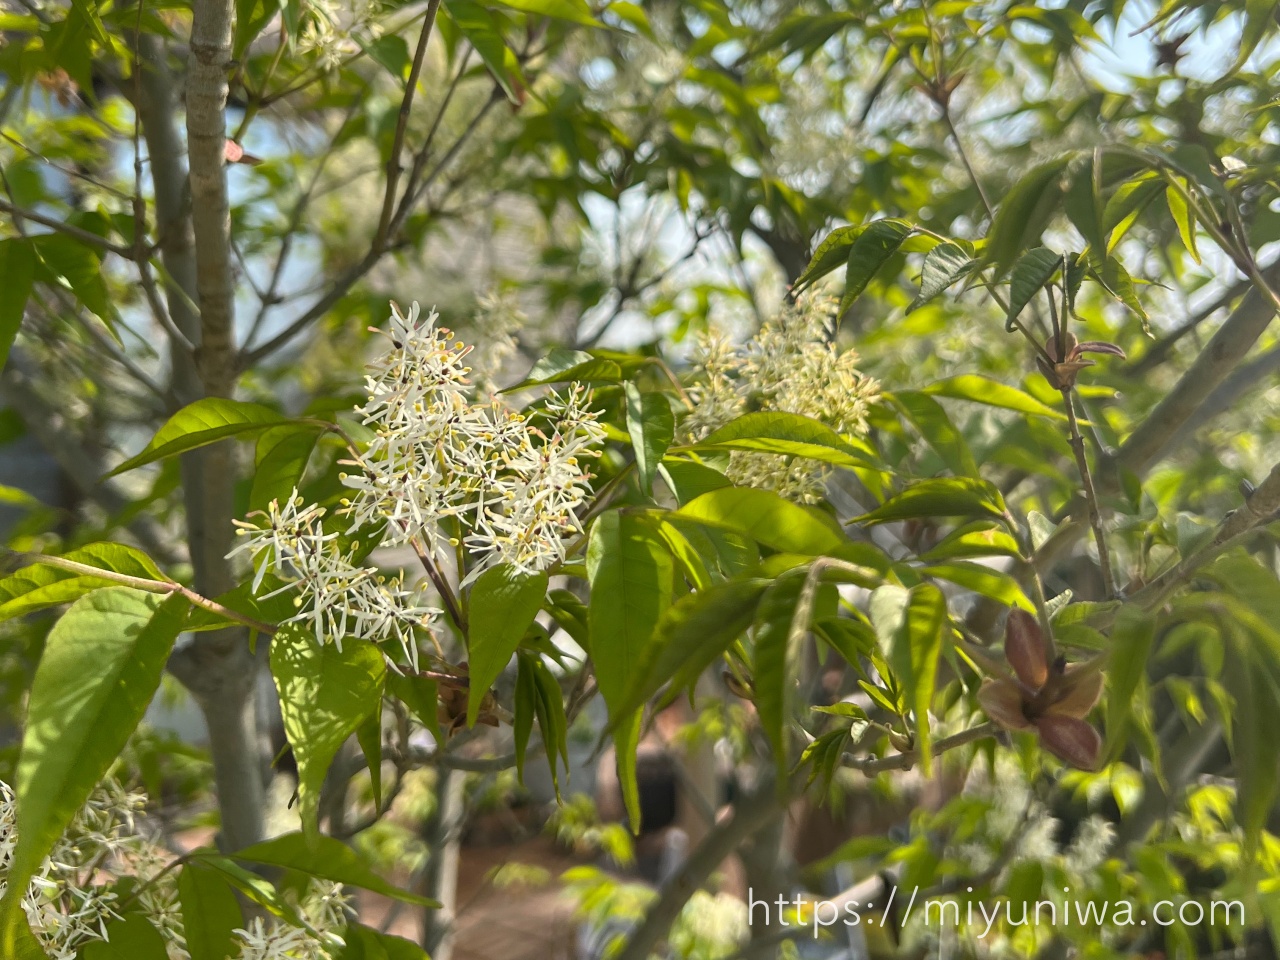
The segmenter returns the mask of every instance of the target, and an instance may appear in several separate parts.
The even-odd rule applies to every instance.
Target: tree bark
[[[424,836],[431,853],[422,884],[422,894],[440,902],[441,906],[435,909],[429,908],[424,912],[422,945],[433,960],[452,960],[456,935],[458,871],[462,832],[465,816],[465,773],[442,765],[437,768],[436,809],[426,826]]]
[[[183,405],[207,396],[230,396],[234,387],[233,284],[231,269],[230,223],[224,161],[226,77],[230,56],[232,9],[228,0],[198,0],[193,6],[192,40],[186,87],[188,146],[184,145],[176,122],[175,83],[166,63],[164,46],[153,36],[139,37],[137,78],[121,87],[133,94],[147,148],[155,201],[155,219],[161,258],[168,276],[165,286],[168,311],[176,326],[197,349],[194,354],[176,339],[170,343],[172,391]],[[175,650],[168,668],[194,695],[206,720],[222,822],[221,844],[229,851],[252,844],[263,838],[263,791],[255,716],[255,688],[260,664],[250,653],[243,629],[201,633]],[[235,472],[231,445],[226,442],[184,454],[181,463],[188,541],[196,590],[209,597],[219,596],[235,585],[226,555],[231,546]]]

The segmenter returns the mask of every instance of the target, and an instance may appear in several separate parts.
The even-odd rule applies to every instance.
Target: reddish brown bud
[[[1096,770],[1099,763],[1102,744],[1101,738],[1096,730],[1082,719],[1054,714],[1048,714],[1038,719],[1035,724],[1043,746],[1067,764],[1085,770]]]
[[[1103,676],[1098,666],[1092,663],[1074,664],[1069,667],[1058,683],[1058,693],[1053,704],[1048,708],[1047,713],[1084,719],[1097,703],[1101,695],[1103,687]]]
[[[978,701],[988,716],[998,724],[1008,730],[1021,731],[1029,730],[1034,727],[1024,714],[1024,695],[1013,682],[1005,680],[985,680],[978,693]]]
[[[1046,646],[1041,627],[1034,616],[1019,608],[1011,609],[1006,623],[1005,650],[1006,658],[1018,679],[1028,691],[1034,693],[1043,687],[1048,678],[1048,667]]]

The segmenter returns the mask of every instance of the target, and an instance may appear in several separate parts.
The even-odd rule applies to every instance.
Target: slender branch
[[[664,889],[660,897],[628,940],[624,949],[616,954],[614,960],[646,960],[677,918],[686,903],[720,865],[744,841],[762,827],[777,811],[779,802],[777,792],[772,785],[766,784],[755,794],[747,797],[736,804],[732,816],[710,830]]]
[[[415,538],[411,540],[413,548],[429,578],[430,578],[455,625],[465,635],[467,627],[467,622],[461,611],[458,601],[451,588],[433,559],[423,546]]]
[[[857,758],[846,754],[844,758],[844,765],[857,769],[867,775],[874,775],[886,771],[911,769],[920,759],[918,751],[912,750],[884,757]],[[933,744],[931,750],[932,755],[937,756],[972,742],[994,736],[999,732],[995,724],[990,721],[967,729]]]
[[[237,612],[216,601],[207,598],[188,587],[171,580],[155,580],[123,574],[53,555],[13,551],[6,548],[5,553],[27,563],[48,565],[82,575],[106,580],[146,592],[161,594],[180,594],[194,605],[268,635],[274,635],[278,627]]]
[[[1124,372],[1132,376],[1144,374],[1163,362],[1181,340],[1220,310],[1235,302],[1249,290],[1251,283],[1247,280],[1242,280],[1233,284],[1210,302],[1195,312],[1186,320],[1157,341],[1143,354],[1130,364]]]
[[[989,218],[994,220],[994,207],[972,164],[952,118],[948,102],[944,97],[937,100],[942,114],[942,119],[947,128],[950,135],[956,146],[958,154]]]
[[[386,169],[387,180],[379,223],[373,242],[374,249],[381,248],[387,240],[392,222],[401,170],[400,155],[403,148],[414,97],[422,70],[426,51],[433,29],[441,0],[428,0],[426,15],[419,37],[406,85],[406,90],[401,102]]]
[[[1107,600],[1117,597],[1117,590],[1101,515],[1099,501],[1086,455],[1084,440],[1080,430],[1074,406],[1074,397],[1072,387],[1061,387],[1070,433],[1070,443],[1081,478],[1090,523],[1099,554],[1099,566]]]
[[[135,251],[122,245],[116,244],[99,235],[46,215],[20,207],[8,201],[0,200],[0,212],[7,213],[17,221],[28,220],[69,236],[87,245],[101,249],[127,260],[135,260]]]

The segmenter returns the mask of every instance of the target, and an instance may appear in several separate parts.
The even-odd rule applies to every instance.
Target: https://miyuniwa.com
[[[1104,926],[1137,928],[1146,927],[1244,925],[1246,908],[1241,900],[1160,900],[1148,908],[1131,900],[1072,899],[1070,888],[1063,888],[1063,897],[1052,900],[1022,901],[999,900],[989,903],[983,901],[921,897],[919,889],[900,889],[890,886],[879,901],[786,899],[782,895],[771,901],[755,898],[753,891],[748,891],[749,924],[811,927],[815,938],[842,928],[904,926],[915,916],[927,926],[963,929],[982,940],[994,931],[1030,925],[1075,926],[1096,929]]]

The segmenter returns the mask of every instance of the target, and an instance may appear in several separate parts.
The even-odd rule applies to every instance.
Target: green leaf
[[[1004,519],[1006,507],[999,490],[987,481],[971,478],[960,477],[930,479],[918,482],[889,499],[885,503],[853,521],[859,523],[879,523],[927,517],[952,517],[988,515]]]
[[[374,809],[381,813],[383,800],[382,783],[382,719],[379,711],[375,711],[356,731],[356,737],[365,758],[370,777],[370,785]]]
[[[622,709],[624,713],[639,709],[666,683],[670,683],[668,698],[691,686],[708,667],[731,646],[754,621],[757,606],[769,582],[761,579],[725,581],[682,597],[665,611],[657,625],[654,638],[640,666],[629,679]]]
[[[1169,209],[1178,230],[1181,239],[1188,252],[1198,265],[1201,261],[1196,240],[1196,222],[1182,191],[1171,184],[1166,190],[1166,198]]]
[[[1010,280],[1010,298],[1008,306],[1006,328],[1011,331],[1014,327],[1014,323],[1027,305],[1063,265],[1062,256],[1044,247],[1037,247],[1022,255],[1014,266]]]
[[[323,834],[312,838],[295,831],[251,846],[230,855],[236,860],[263,865],[288,868],[317,878],[360,888],[409,903],[437,908],[441,905],[436,901],[399,888],[379,877],[357,853],[340,840]]]
[[[532,685],[534,711],[537,718],[558,803],[561,799],[557,756],[563,763],[567,780],[569,773],[569,759],[567,743],[568,721],[565,712],[562,692],[558,682],[540,655],[532,652],[520,652],[520,669],[527,672]]]
[[[107,939],[90,942],[82,950],[83,960],[168,960],[168,953],[165,940],[152,924],[141,914],[130,913],[107,922],[104,932]]]
[[[1134,283],[1126,268],[1117,258],[1109,256],[1105,260],[1098,278],[1108,293],[1134,313],[1142,322],[1144,331],[1148,336],[1152,336],[1149,324],[1149,318],[1141,302],[1137,296]]]
[[[1043,403],[1027,392],[981,375],[967,374],[938,381],[923,388],[921,392],[931,395],[972,401],[989,406],[1012,410],[1018,412],[1062,421],[1067,419],[1065,413]]]
[[[807,267],[795,282],[794,288],[799,290],[847,263],[849,252],[854,242],[867,228],[866,224],[839,227],[830,233],[815,250]]]
[[[492,0],[499,5],[523,12],[567,21],[593,27],[602,26],[591,13],[591,9],[584,0]]]
[[[187,950],[192,960],[223,960],[231,955],[234,930],[244,926],[244,918],[234,890],[224,875],[193,859],[183,865],[178,880],[179,901]]]
[[[770,742],[778,769],[779,783],[784,783],[789,766],[790,733],[795,706],[799,659],[812,617],[819,578],[810,576],[809,567],[792,569],[780,577],[764,592],[756,612],[753,681],[756,697],[755,702],[761,725]]]
[[[317,430],[313,425],[288,424],[267,429],[258,440],[255,459],[256,463],[249,500],[249,511],[266,510],[272,501],[284,502],[301,484],[302,478],[319,437]]]
[[[731,486],[732,482],[721,472],[700,463],[668,457],[663,460],[659,470],[679,504],[683,505],[711,490]]]
[[[445,12],[478,54],[511,103],[521,104],[526,83],[518,59],[505,41],[497,19],[481,5],[470,0],[445,0]]]
[[[236,0],[236,11],[232,50],[232,57],[239,60],[252,41],[260,34],[262,30],[274,17],[280,6],[279,0]]]
[[[895,406],[906,420],[914,426],[916,430],[954,474],[962,476],[978,476],[977,465],[963,438],[941,405],[931,397],[921,392],[904,391],[899,393],[883,393],[884,399]]]
[[[843,315],[856,298],[865,290],[875,275],[895,253],[914,229],[912,225],[902,220],[887,218],[871,222],[866,229],[853,243],[848,256],[844,294],[839,305],[839,314]]]
[[[342,932],[343,947],[334,955],[334,960],[431,960],[425,951],[415,943],[404,938],[384,933],[372,928],[356,923],[350,923]]]
[[[1145,676],[1147,664],[1154,642],[1154,621],[1150,613],[1135,605],[1123,607],[1118,613],[1111,634],[1111,647],[1107,671],[1106,724],[1108,742],[1105,755],[1114,756],[1126,733],[1133,710],[1134,698]]]
[[[952,241],[946,241],[937,245],[928,252],[923,263],[920,281],[920,291],[909,307],[908,314],[935,298],[955,282],[965,276],[976,266],[977,262],[963,247]]]
[[[386,669],[382,655],[371,642],[347,638],[340,651],[335,643],[319,645],[305,628],[289,624],[274,635],[270,651],[271,669],[280,699],[285,732],[299,766],[298,806],[304,832],[310,839],[318,838],[317,816],[320,793],[325,775],[340,746],[379,708]]]
[[[520,571],[508,564],[501,564],[485,571],[473,584],[470,595],[468,725],[475,724],[484,697],[516,651],[521,639],[541,608],[548,586],[547,573],[529,573]]]
[[[121,464],[105,476],[111,477],[151,462],[201,447],[227,437],[258,431],[287,422],[280,414],[262,405],[216,397],[207,397],[189,404],[171,417],[160,429],[142,452]]]
[[[929,714],[936,686],[937,669],[945,638],[950,629],[945,596],[933,584],[923,584],[910,590],[895,586],[881,587],[872,594],[870,605],[871,619],[887,660],[902,689],[906,691],[915,722],[915,746],[920,755],[924,774],[928,776],[931,770],[931,734]]]
[[[401,701],[439,743],[444,739],[439,727],[438,706],[438,686],[436,681],[424,677],[408,676],[394,672],[388,672],[386,682],[388,691],[397,699]]]
[[[118,585],[115,581],[87,573],[79,573],[37,561],[0,580],[0,621],[50,607],[69,603],[97,589]],[[132,547],[107,541],[87,545],[62,555],[63,559],[108,571],[147,580],[166,581],[165,577],[147,555]]]
[[[186,599],[176,594],[165,599],[120,586],[95,591],[75,602],[50,631],[31,686],[15,788],[17,837],[6,879],[10,890],[23,890],[96,785],[105,776],[137,726],[160,683],[164,667],[189,606]],[[5,917],[6,931],[24,919],[12,900]]]
[[[729,487],[706,492],[678,510],[673,517],[707,524],[739,532],[774,550],[810,556],[838,555],[848,540],[830,518],[816,510],[793,503],[770,491],[759,489]]]
[[[250,901],[264,908],[274,915],[280,917],[293,926],[304,926],[304,921],[292,904],[267,880],[214,850],[202,849],[188,855],[189,861],[196,862],[216,872]]]
[[[1280,2],[1276,0],[1245,0],[1244,9],[1244,23],[1237,55],[1231,69],[1231,73],[1238,71],[1243,67],[1266,34],[1269,28],[1274,28],[1276,15],[1280,12]]]
[[[651,494],[653,480],[659,465],[674,437],[675,421],[671,406],[663,393],[641,393],[635,381],[628,381],[625,385],[626,407],[626,421],[636,459],[636,466],[642,490],[646,495]]]
[[[590,652],[595,668],[597,682],[615,728],[619,777],[633,830],[638,831],[640,813],[635,768],[635,749],[639,735],[640,711],[631,716],[622,715],[629,679],[636,674],[647,655],[657,622],[672,600],[674,561],[649,524],[632,514],[615,510],[604,513],[592,526],[588,544],[587,567],[591,590],[589,605]]]
[[[980,564],[961,561],[954,561],[946,563],[935,563],[921,568],[921,572],[931,576],[947,580],[974,592],[992,599],[1005,606],[1018,607],[1034,614],[1035,608],[1015,578],[1006,573]]]
[[[65,234],[55,233],[42,235],[31,240],[35,256],[34,275],[36,279],[63,287],[70,292],[91,312],[107,323],[115,319],[116,313],[103,273],[101,261],[95,249]]]
[[[1063,175],[1073,155],[1065,154],[1037,166],[1025,175],[1008,191],[996,212],[989,234],[986,254],[988,259],[995,264],[997,277],[1003,276],[1021,253],[1036,244],[1062,199],[1064,187]]]
[[[527,379],[502,392],[508,393],[534,386],[571,382],[616,382],[622,380],[622,368],[615,360],[594,357],[586,352],[555,348],[533,366]]]
[[[1020,557],[1020,549],[1015,539],[999,525],[990,521],[975,521],[955,529],[926,553],[922,555],[922,559],[929,562],[967,557],[1004,556]]]
[[[800,457],[849,467],[874,465],[867,454],[846,440],[823,422],[797,414],[769,412],[754,412],[740,416],[719,428],[694,446],[695,450],[707,452],[718,450],[740,450]]]
[[[0,276],[4,277],[5,288],[3,297],[0,297],[0,371],[4,368],[10,350],[23,320],[26,304],[33,286],[35,266],[35,258],[30,241],[15,237],[0,242]]]

